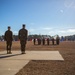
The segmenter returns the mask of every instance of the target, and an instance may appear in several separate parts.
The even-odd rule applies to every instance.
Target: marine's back
[[[20,29],[19,34],[19,39],[22,40],[27,40],[27,30],[25,29]]]

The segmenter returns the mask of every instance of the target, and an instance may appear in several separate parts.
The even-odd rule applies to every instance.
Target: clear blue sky
[[[23,28],[22,27],[22,24],[26,24],[26,28],[28,29],[30,35],[31,34],[47,34],[52,36],[58,34],[60,36],[71,35],[75,34],[75,0],[0,0],[0,35],[3,35],[7,29],[8,26],[11,26],[11,30],[13,31],[13,34],[18,34],[19,29]]]

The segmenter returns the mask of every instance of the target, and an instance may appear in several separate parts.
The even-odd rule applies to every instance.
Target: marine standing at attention
[[[19,30],[18,34],[21,46],[21,50],[22,54],[25,54],[25,50],[27,41],[28,32],[26,28],[25,30],[26,25],[24,23],[22,26],[22,29]]]
[[[7,54],[11,54],[11,49],[13,38],[13,34],[11,30],[10,29],[11,29],[9,25],[8,28],[8,30],[5,32],[4,37],[5,40],[7,45],[6,47],[7,49]]]

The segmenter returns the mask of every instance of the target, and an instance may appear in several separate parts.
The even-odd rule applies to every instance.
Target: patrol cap
[[[23,27],[25,27],[25,24],[23,24]]]
[[[8,28],[11,28],[9,25]]]

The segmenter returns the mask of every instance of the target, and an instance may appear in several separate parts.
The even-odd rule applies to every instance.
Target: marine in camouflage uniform
[[[59,45],[60,39],[58,35],[56,38],[56,44]]]
[[[45,38],[43,38],[42,41],[43,45],[45,45]]]
[[[38,38],[38,45],[41,45],[41,40],[42,39]]]
[[[35,46],[36,41],[35,37],[33,41],[34,43]]]
[[[47,45],[49,45],[49,38],[47,38]]]
[[[25,28],[25,24],[23,24],[23,28],[19,30],[18,36],[19,36],[21,46],[21,50],[22,54],[25,54],[25,50],[27,39],[28,32]]]
[[[5,40],[7,45],[6,47],[7,49],[7,54],[11,54],[11,49],[13,38],[13,34],[11,30],[10,32],[10,27],[8,25],[8,30],[5,32],[4,37]]]
[[[54,38],[52,36],[52,43],[54,46]]]

